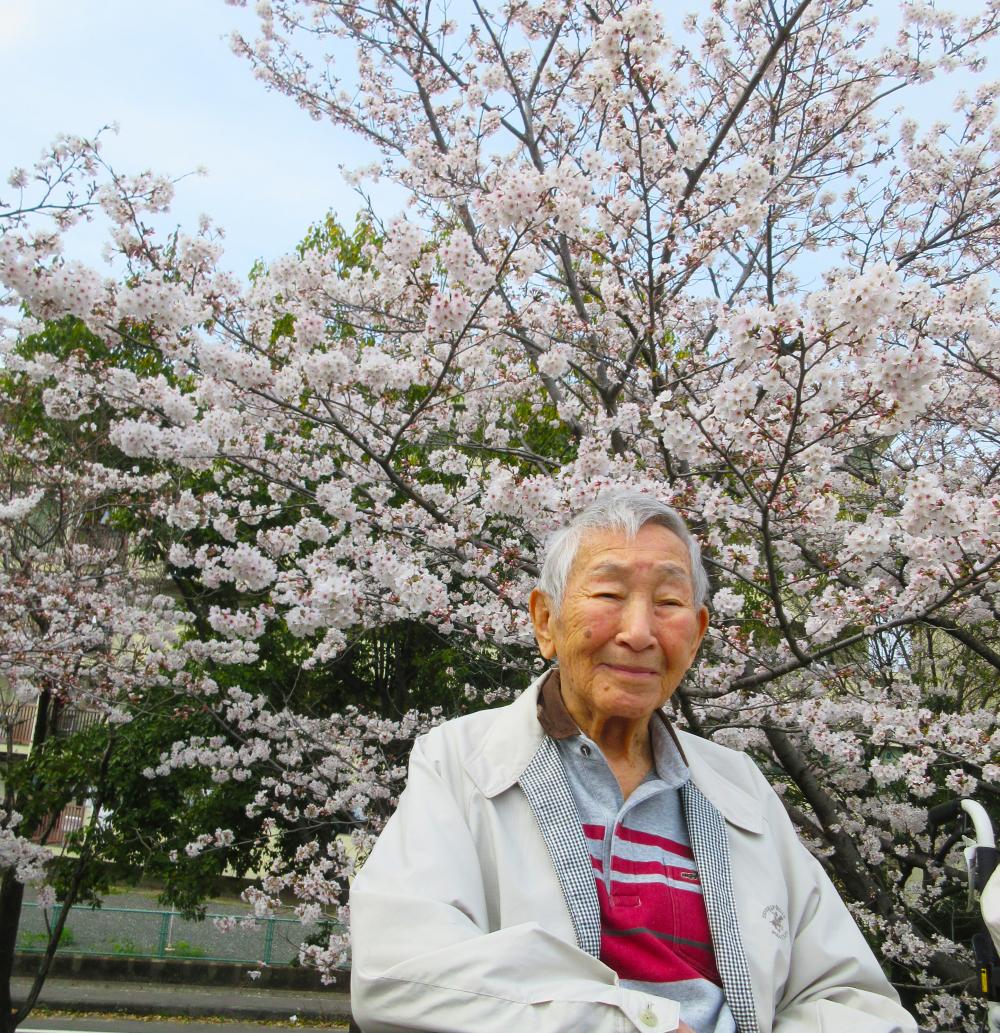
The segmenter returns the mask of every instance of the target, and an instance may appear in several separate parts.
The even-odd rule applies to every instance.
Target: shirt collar
[[[561,693],[559,668],[553,668],[544,679],[539,692],[537,707],[538,718],[544,732],[551,738],[557,740],[565,739],[579,734],[580,730],[565,706]]]

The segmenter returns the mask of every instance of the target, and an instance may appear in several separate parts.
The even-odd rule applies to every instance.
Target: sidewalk
[[[37,1006],[55,1010],[177,1016],[196,1018],[215,1017],[226,1020],[258,1021],[265,1020],[289,1022],[294,1014],[299,1025],[318,1020],[340,1023],[346,1028],[350,1020],[349,994],[337,991],[315,991],[153,984],[132,984],[125,982],[101,982],[55,978],[45,981]],[[16,978],[11,981],[15,1005],[23,1000],[30,986],[30,979]]]

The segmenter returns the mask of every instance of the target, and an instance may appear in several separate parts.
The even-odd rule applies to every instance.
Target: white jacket
[[[665,1033],[678,1027],[677,1003],[619,986],[616,973],[578,945],[578,927],[566,902],[574,894],[558,876],[537,815],[519,781],[548,741],[537,720],[537,681],[511,705],[450,721],[417,740],[410,759],[409,781],[398,806],[351,890],[352,1011],[364,1033],[424,1030],[440,1033]],[[694,785],[724,818],[736,915],[728,915],[712,930],[727,1000],[749,1002],[737,1017],[743,1033],[916,1033],[916,1023],[904,1010],[825,872],[799,842],[781,803],[749,757],[685,733],[678,733]],[[723,965],[719,954],[722,940],[736,947],[738,964]],[[712,875],[702,871],[702,884],[712,919]],[[734,970],[750,987],[735,986]],[[583,870],[593,885],[588,855]]]

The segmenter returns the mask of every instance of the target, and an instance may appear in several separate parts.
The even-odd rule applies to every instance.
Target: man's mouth
[[[641,676],[656,676],[660,673],[656,670],[632,665],[620,664],[612,662],[606,662],[605,666],[612,670],[628,675]]]

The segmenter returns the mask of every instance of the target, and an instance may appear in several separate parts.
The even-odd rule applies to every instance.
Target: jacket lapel
[[[537,822],[559,881],[574,926],[578,947],[599,959],[601,940],[601,917],[590,854],[583,835],[581,820],[555,743],[546,736],[518,780]]]
[[[690,779],[681,788],[684,810],[690,840],[698,868],[718,967],[727,1001],[740,1033],[759,1033],[748,965],[739,928],[732,884],[727,832],[722,815]]]

